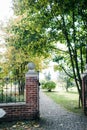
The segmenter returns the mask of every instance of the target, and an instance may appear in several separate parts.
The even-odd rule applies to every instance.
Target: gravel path
[[[87,130],[87,117],[85,116],[79,115],[69,112],[63,108],[59,105],[57,104],[42,92],[40,90],[40,108],[41,126],[43,129],[44,130]]]

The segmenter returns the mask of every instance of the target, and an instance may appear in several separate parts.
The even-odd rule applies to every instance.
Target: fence
[[[19,102],[25,102],[25,80],[23,78],[19,77],[17,78],[8,78],[0,79],[0,103],[9,103],[16,102],[14,103]]]
[[[8,78],[4,79],[0,79],[0,98],[1,96],[0,105],[0,110],[1,110],[0,112],[3,112],[4,110],[5,115],[1,117],[0,118],[0,122],[3,121],[21,120],[30,119],[35,119],[39,118],[39,83],[38,72],[35,72],[34,69],[29,71],[26,74],[25,79],[25,83],[22,78],[22,80],[16,79],[10,79]],[[1,113],[0,113],[1,115],[3,114]]]

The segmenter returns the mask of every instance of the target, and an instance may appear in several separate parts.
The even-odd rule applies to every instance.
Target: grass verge
[[[61,105],[61,106],[65,108],[69,111],[80,114],[83,114],[82,106],[80,109],[78,106],[78,98],[79,100],[78,93],[76,92],[66,92],[62,91],[56,92],[46,92],[45,90],[46,95],[53,99],[56,103]]]

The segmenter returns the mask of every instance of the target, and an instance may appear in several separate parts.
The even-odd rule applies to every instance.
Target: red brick
[[[27,77],[26,80],[26,103],[21,105],[19,102],[19,104],[15,104],[15,102],[13,105],[9,105],[9,104],[4,106],[4,105],[2,106],[1,104],[0,108],[2,108],[6,111],[6,115],[2,118],[1,117],[0,121],[6,120],[9,121],[21,119],[21,120],[24,119],[31,119],[39,117],[39,108],[37,107],[39,102],[39,99],[38,92],[39,94],[38,89],[38,81],[37,77]]]

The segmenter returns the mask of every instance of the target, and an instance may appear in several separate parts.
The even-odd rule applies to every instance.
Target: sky
[[[13,15],[13,13],[12,8],[11,10],[12,4],[11,5],[12,1],[13,0],[0,0],[0,21],[2,21],[2,23],[6,23],[9,18]],[[3,46],[1,46],[4,42],[3,36],[3,32],[0,30],[0,54],[6,50],[7,49]]]
[[[8,19],[9,17],[13,15],[13,12],[11,8],[12,4],[11,6],[12,0],[0,0],[0,22],[2,20],[3,21]]]

